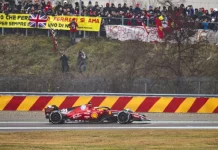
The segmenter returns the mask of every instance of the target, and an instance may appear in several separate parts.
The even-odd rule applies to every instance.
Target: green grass
[[[69,45],[69,38],[64,36],[58,36],[58,51],[54,53],[51,37],[41,35],[33,36],[9,35],[4,36],[0,36],[0,74],[5,75],[32,75],[51,74],[54,72],[61,72],[61,63],[59,59],[63,51],[70,59],[69,63],[71,72],[77,72],[77,65],[76,67],[77,60],[77,55],[79,50],[84,50],[87,54],[89,58],[88,62],[92,67],[88,67],[91,73],[102,68],[113,61],[113,59],[111,59],[116,52],[116,48],[119,44],[119,42],[112,41],[108,41],[101,38],[95,39],[92,38],[83,40],[74,47]]]
[[[159,150],[159,149],[164,150],[214,150],[218,149],[218,130],[109,130],[105,131],[101,130],[90,130],[92,131],[84,130],[76,130],[74,131],[56,131],[17,132],[2,132],[0,135],[0,149],[3,150],[43,150],[57,150],[61,149],[66,150],[84,150],[88,149],[93,150],[103,149],[112,150]]]
[[[62,52],[65,52],[69,59],[70,72],[76,76],[77,76],[77,55],[79,50],[84,50],[88,56],[88,63],[87,68],[89,75],[101,75],[110,76],[111,74],[121,76],[124,74],[129,74],[139,77],[143,76],[158,77],[170,77],[174,74],[173,70],[175,70],[177,62],[177,55],[175,47],[162,44],[154,44],[136,41],[127,41],[123,42],[99,37],[92,37],[84,39],[74,46],[69,46],[69,38],[66,36],[57,36],[58,42],[58,52],[54,53],[51,37],[45,35],[27,36],[19,35],[7,35],[3,36],[0,36],[0,75],[33,75],[52,74],[61,72],[61,64],[59,59]],[[216,47],[212,45],[202,45],[200,48],[195,45],[196,48],[190,50],[188,49],[182,52],[183,61],[181,66],[184,76],[191,76],[195,75],[199,76],[206,75],[211,76],[216,76],[217,72],[216,67],[218,63]],[[212,55],[212,59],[208,60],[207,59],[210,55]],[[189,66],[185,65],[189,64]]]

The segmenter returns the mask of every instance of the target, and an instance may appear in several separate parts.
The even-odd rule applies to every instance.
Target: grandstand
[[[92,1],[92,5],[93,4],[97,1],[98,1],[99,4],[105,6],[105,5],[107,2],[112,3],[114,3],[116,7],[119,3],[124,4],[122,3],[127,3],[127,5],[133,5],[133,6],[137,3],[138,3],[144,8],[148,8],[150,6],[154,6],[152,7],[159,6],[157,0],[116,0],[83,0],[85,4],[86,5],[87,5],[89,1]],[[171,0],[175,3],[184,3],[186,7],[188,5],[193,5],[195,9],[196,8],[200,8],[204,7],[204,8],[209,10],[211,8],[218,8],[218,1],[216,0]],[[74,4],[75,2],[79,2],[79,0],[68,0],[68,2]],[[53,0],[49,0],[54,4],[60,0]],[[65,0],[61,0],[62,1],[62,2]],[[19,0],[15,0],[17,1]]]

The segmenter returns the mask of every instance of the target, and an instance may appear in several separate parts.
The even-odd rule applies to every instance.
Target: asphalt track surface
[[[131,124],[106,123],[89,123],[77,122],[62,124],[54,125],[50,123],[45,118],[43,112],[26,112],[4,111],[0,111],[0,132],[19,131],[24,131],[47,130],[94,130],[98,129],[102,130],[111,129],[117,130],[124,129],[207,129],[205,130],[212,129],[218,129],[218,114],[185,114],[163,113],[148,113],[144,114],[152,121],[139,122],[135,122]]]

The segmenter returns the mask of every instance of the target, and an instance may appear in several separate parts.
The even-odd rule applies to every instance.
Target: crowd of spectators
[[[207,22],[209,23],[218,22],[218,8],[212,8],[209,10],[202,8],[194,8],[191,4],[185,7],[182,3],[179,7],[165,6],[161,7],[157,7],[149,6],[149,9],[144,8],[140,8],[140,4],[136,4],[133,8],[133,6],[127,6],[124,2],[124,5],[120,4],[116,7],[113,3],[106,3],[105,7],[101,6],[96,1],[93,5],[90,0],[86,6],[82,1],[81,6],[81,10],[82,8],[81,15],[84,16],[96,16],[105,17],[103,24],[114,24],[119,25],[117,24],[134,25],[139,25],[143,22],[148,25],[155,25],[155,21],[154,21],[156,17],[162,15],[166,21],[171,15],[176,14],[189,17],[190,21]],[[79,15],[79,11],[80,7],[78,1],[73,5],[68,3],[66,0],[62,2],[57,2],[56,6],[52,8],[52,4],[49,0],[46,4],[45,0],[37,1],[39,0],[34,0],[34,4],[31,0],[18,1],[18,5],[15,4],[14,0],[8,0],[5,2],[0,4],[1,7],[0,12],[8,14],[11,13],[28,13],[26,14],[42,13],[48,15]]]

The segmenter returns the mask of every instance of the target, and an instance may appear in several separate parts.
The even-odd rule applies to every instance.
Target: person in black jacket
[[[62,54],[61,58],[60,56],[60,59],[62,63],[62,72],[65,72],[69,71],[69,67],[68,62],[69,59],[68,58],[65,54]]]

